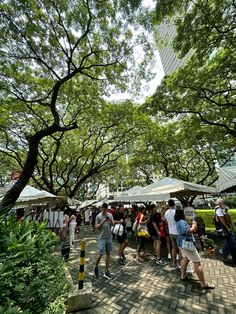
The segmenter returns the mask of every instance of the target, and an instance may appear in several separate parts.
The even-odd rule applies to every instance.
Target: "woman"
[[[171,243],[169,233],[168,226],[167,222],[165,218],[165,214],[169,207],[167,206],[169,205],[164,204],[161,208],[161,212],[162,220],[160,225],[160,229],[161,239],[165,238],[165,242],[167,247],[168,252],[168,256],[167,259],[170,260],[172,259],[171,254]],[[164,242],[163,240],[162,242]]]
[[[141,229],[147,229],[147,223],[148,221],[145,209],[144,207],[141,207],[136,218],[137,224],[137,240],[138,244],[137,249],[137,260],[141,262],[145,261],[144,260],[141,256],[141,252],[143,251],[144,252],[144,256],[147,256],[145,245],[145,237],[143,236],[138,236],[138,230]]]
[[[150,208],[151,212],[148,224],[148,230],[153,240],[153,244],[155,261],[157,265],[166,265],[166,264],[161,258],[161,213],[159,212],[158,211],[157,205],[153,204],[151,204]]]
[[[76,213],[75,211],[71,211],[71,213],[68,223],[69,221],[69,225],[70,241],[70,247],[75,247],[73,246],[75,239],[75,232],[77,223],[76,220]]]
[[[188,235],[194,241],[193,235],[192,234],[196,229],[196,224],[192,224],[191,228],[185,220],[184,210],[176,210],[176,212],[174,218],[176,222],[177,225],[177,229],[179,233],[178,238],[178,245],[180,249],[182,254],[181,265],[181,279],[185,281],[190,279],[186,275],[187,268],[189,261],[192,261],[194,265],[195,271],[200,281],[201,287],[201,288],[205,290],[214,289],[214,286],[206,283],[205,280],[200,256],[196,248],[193,252],[182,247],[183,245],[183,241]]]

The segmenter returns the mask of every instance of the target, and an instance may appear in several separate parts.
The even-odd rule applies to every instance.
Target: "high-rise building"
[[[165,20],[158,28],[160,36],[159,52],[162,64],[165,74],[169,74],[173,72],[183,65],[188,57],[188,55],[183,58],[182,59],[178,58],[177,54],[174,50],[172,46],[173,40],[176,34],[176,29],[174,23],[170,20]]]

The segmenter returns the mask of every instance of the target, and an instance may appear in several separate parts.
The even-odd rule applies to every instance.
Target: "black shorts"
[[[128,239],[127,231],[125,231],[122,236],[117,235],[117,240],[119,244],[125,243],[123,242]]]

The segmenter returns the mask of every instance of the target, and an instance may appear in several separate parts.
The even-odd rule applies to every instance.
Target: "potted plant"
[[[208,238],[208,236],[207,235],[203,235],[199,238],[201,238],[201,243],[202,241],[204,251],[206,251],[210,253],[214,253],[215,251],[216,246],[213,240],[213,239]]]

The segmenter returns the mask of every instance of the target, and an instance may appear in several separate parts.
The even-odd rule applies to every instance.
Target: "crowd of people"
[[[144,261],[144,257],[148,255],[146,248],[147,237],[151,237],[153,241],[153,253],[156,265],[167,265],[166,259],[161,254],[161,242],[165,241],[168,252],[167,260],[170,260],[172,267],[180,270],[181,280],[185,281],[190,280],[188,273],[188,265],[190,261],[193,263],[195,272],[201,284],[201,288],[207,290],[214,289],[214,286],[206,282],[205,279],[201,259],[199,252],[201,245],[200,236],[205,233],[204,223],[202,219],[190,220],[186,219],[184,209],[180,206],[177,207],[173,199],[169,199],[168,204],[159,207],[155,204],[151,204],[148,209],[144,207],[128,209],[125,209],[122,204],[115,208],[108,209],[108,204],[104,203],[100,212],[94,209],[92,222],[93,228],[93,232],[99,231],[98,240],[98,255],[95,263],[94,274],[95,279],[99,277],[99,264],[102,257],[105,253],[105,271],[103,275],[106,278],[111,279],[112,275],[110,271],[110,257],[112,250],[112,242],[116,236],[118,243],[118,263],[125,266],[126,260],[125,250],[128,244],[129,234],[135,236],[137,243],[137,259],[140,263]],[[234,250],[229,251],[229,243],[231,243],[231,249],[233,240],[232,231],[232,223],[225,212],[224,205],[224,200],[220,199],[215,203],[217,204],[215,212],[221,224],[222,229],[226,236],[227,242],[223,250],[223,254],[231,254],[233,259],[236,248],[234,241]],[[112,226],[117,224],[122,226],[122,234],[112,235]],[[180,260],[180,265],[176,262]]]
[[[200,216],[190,220],[185,214],[185,212],[180,204],[175,204],[174,200],[170,199],[167,204],[158,205],[152,204],[147,207],[141,206],[142,207],[134,206],[131,208],[126,208],[121,204],[117,207],[108,208],[108,204],[104,203],[100,210],[94,206],[90,211],[89,220],[93,233],[98,233],[98,253],[95,264],[94,273],[95,278],[99,278],[99,264],[103,255],[105,254],[105,270],[103,276],[111,280],[112,276],[110,269],[110,262],[113,240],[118,241],[118,262],[121,266],[126,264],[126,247],[131,236],[136,238],[137,245],[137,252],[136,257],[138,262],[144,262],[146,256],[150,255],[146,249],[147,243],[152,238],[154,260],[157,265],[164,266],[169,262],[172,267],[180,271],[180,279],[184,281],[190,280],[189,274],[190,270],[188,266],[190,261],[193,263],[195,272],[200,282],[202,289],[214,289],[214,286],[205,281],[201,258],[198,252],[204,247],[200,237],[205,236],[205,225],[203,220]],[[214,223],[217,222],[216,227],[217,231],[225,235],[226,242],[220,253],[226,258],[231,254],[231,262],[236,263],[236,242],[232,232],[233,230],[233,225],[229,215],[228,210],[223,199],[217,199],[214,216]],[[75,233],[79,231],[79,227],[84,219],[79,211],[67,209],[64,212],[63,226],[60,233],[62,240],[66,241],[69,234],[68,246],[73,249],[75,238]],[[160,246],[164,243],[167,249],[167,253],[164,257]],[[114,229],[122,231],[115,234]],[[113,228],[116,224],[118,228]]]

